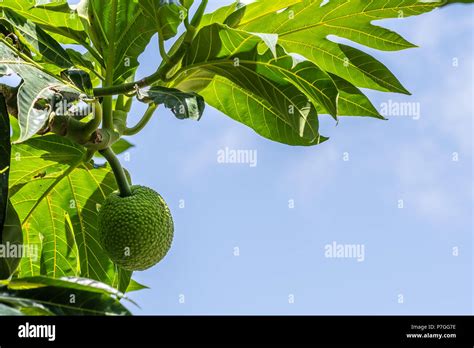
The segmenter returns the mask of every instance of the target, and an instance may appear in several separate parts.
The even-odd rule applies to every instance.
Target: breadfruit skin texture
[[[100,242],[103,248],[112,261],[126,270],[135,271],[148,269],[163,259],[171,247],[174,230],[174,225],[170,211],[164,199],[156,192],[148,187],[135,185],[131,187],[132,196],[122,197],[116,191],[107,197],[99,212],[98,219]]]

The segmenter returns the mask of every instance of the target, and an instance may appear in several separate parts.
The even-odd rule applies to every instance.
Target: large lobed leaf
[[[10,183],[11,191],[11,200],[19,215],[23,228],[25,245],[34,248],[32,254],[22,258],[18,272],[21,277],[43,275],[58,277],[76,275],[104,282],[125,291],[130,280],[131,272],[123,271],[113,264],[103,251],[99,243],[97,222],[98,208],[109,194],[116,189],[116,183],[112,172],[108,167],[96,168],[87,163],[83,163],[84,150],[63,138],[52,135],[34,139],[14,146]]]
[[[201,29],[183,61],[181,74],[176,83],[177,88],[187,91],[198,91],[207,102],[237,120],[249,126],[264,137],[284,143],[296,145],[315,145],[326,139],[319,135],[316,105],[321,105],[327,113],[336,116],[337,89],[330,76],[308,61],[295,64],[294,59],[278,46],[273,46],[259,35],[237,30],[218,24],[212,24]],[[263,43],[271,46],[263,54],[259,53],[259,48]]]
[[[356,86],[384,91],[404,93],[409,93],[388,69],[376,59],[360,50],[347,45],[331,41],[328,36],[333,35],[350,40],[369,47],[381,50],[392,51],[416,47],[394,32],[373,24],[372,21],[388,18],[401,18],[416,15],[430,11],[439,6],[441,2],[430,2],[414,0],[394,0],[374,1],[352,0],[332,0],[326,3],[322,1],[305,0],[276,14],[269,14],[257,21],[248,20],[246,12],[238,21],[234,23],[234,27],[247,31],[266,32],[278,34],[280,43],[287,51],[297,53],[309,59],[326,71],[338,75]]]
[[[372,1],[354,0],[300,0],[270,1],[258,0],[247,5],[236,2],[204,16],[190,51],[184,58],[180,71],[171,85],[188,92],[197,91],[212,105],[231,117],[249,126],[267,138],[293,145],[315,145],[324,140],[318,133],[318,113],[340,116],[366,116],[384,119],[359,88],[366,88],[388,92],[409,93],[388,68],[375,58],[359,49],[332,39],[331,36],[347,39],[368,47],[386,51],[397,51],[415,46],[396,33],[372,22],[387,18],[401,18],[422,14],[449,3],[474,1],[445,1],[397,0]],[[310,102],[311,108],[309,112],[304,107],[304,97]],[[293,114],[288,114],[288,106],[299,111]],[[299,59],[290,65],[291,57]]]

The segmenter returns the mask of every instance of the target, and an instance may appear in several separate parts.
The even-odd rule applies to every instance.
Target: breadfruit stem
[[[113,171],[119,190],[121,197],[127,197],[132,195],[130,185],[123,169],[118,159],[110,147],[99,151],[106,159],[110,165]]]

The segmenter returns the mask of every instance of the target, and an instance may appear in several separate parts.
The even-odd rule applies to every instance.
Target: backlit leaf
[[[119,298],[123,295],[116,290],[102,283],[88,279],[81,278],[67,277],[57,279],[46,277],[27,277],[13,280],[9,282],[2,288],[0,286],[0,304],[17,310],[26,315],[128,315],[131,313],[119,302]]]
[[[187,10],[185,6],[182,6],[178,0],[137,0],[143,9],[144,14],[153,21],[156,31],[162,36],[165,41],[173,37],[177,34],[178,26],[180,25],[187,14]]]
[[[311,145],[319,143],[326,138],[319,136],[316,104],[321,105],[325,113],[329,113],[335,117],[337,112],[337,89],[330,76],[308,61],[298,63],[279,46],[274,53],[269,49],[262,54],[259,53],[259,46],[262,42],[261,36],[236,30],[217,24],[213,24],[200,30],[188,54],[184,57],[182,72],[175,86],[184,91],[197,91],[205,98],[206,102],[219,109],[234,119],[247,125],[263,136],[276,141],[294,145]]]
[[[71,8],[66,0],[55,0],[46,5],[42,4],[37,4],[36,0],[2,0],[0,3],[0,8],[7,8],[39,25],[44,29],[52,33],[62,43],[87,43],[87,37],[81,22],[75,10]]]
[[[73,64],[62,46],[40,27],[32,21],[28,20],[9,9],[0,9],[0,21],[6,22],[10,24],[12,32],[16,34],[29,49],[36,55],[35,59],[43,58],[47,61],[61,68],[66,69],[70,68]]]
[[[134,75],[138,65],[138,56],[144,51],[152,36],[156,33],[156,29],[151,17],[145,16],[138,1],[120,0],[109,1],[97,0],[82,0],[78,6],[77,11],[92,42],[103,58],[105,68],[113,70],[114,74],[113,80],[115,84],[121,83]],[[116,9],[111,5],[116,4]]]
[[[15,145],[10,182],[12,194],[11,200],[18,212],[23,228],[25,245],[31,245],[37,252],[37,257],[23,257],[19,270],[20,277],[29,276],[45,275],[53,277],[78,276],[94,279],[116,287],[120,284],[125,292],[131,273],[121,273],[105,254],[99,242],[97,223],[98,207],[111,192],[117,189],[112,171],[107,167],[95,168],[88,164],[82,162],[85,154],[82,148],[63,138],[51,135],[32,139],[24,143]]]
[[[242,30],[274,33],[279,35],[279,43],[288,51],[300,54],[311,60],[324,70],[339,76],[356,86],[391,92],[408,93],[392,73],[381,63],[374,58],[358,49],[332,41],[328,36],[333,35],[351,40],[363,45],[381,50],[392,51],[415,47],[396,33],[382,27],[374,25],[372,21],[387,18],[402,18],[430,11],[440,5],[439,1],[432,3],[413,0],[392,0],[378,1],[346,0],[332,0],[324,4],[320,1],[305,0],[300,3],[292,6],[276,14],[269,14],[258,21],[248,22],[244,20],[237,27]]]
[[[25,60],[14,51],[4,42],[0,42],[0,77],[14,73],[21,77],[24,80],[18,92],[18,117],[21,134],[18,142],[24,141],[30,138],[40,130],[48,120],[50,113],[56,108],[56,104],[55,100],[60,101],[58,96],[68,99],[77,99],[81,91],[67,84],[50,74],[46,73],[33,63]]]

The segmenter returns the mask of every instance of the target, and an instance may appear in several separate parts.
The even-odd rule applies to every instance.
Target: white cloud
[[[229,125],[229,128],[225,129],[220,135],[206,139],[205,141],[201,140],[199,142],[193,150],[189,152],[189,156],[183,158],[183,164],[181,174],[184,179],[194,178],[205,171],[210,167],[216,165],[217,161],[217,152],[218,150],[226,147],[238,149],[244,149],[255,148],[254,139],[259,136],[244,128],[244,126]]]
[[[445,73],[441,82],[444,90],[444,93],[438,101],[441,99],[441,108],[437,114],[434,124],[440,132],[444,133],[450,137],[452,141],[458,148],[453,149],[453,151],[460,151],[465,155],[472,154],[473,116],[473,103],[474,99],[473,84],[473,75],[472,62],[474,58],[472,55],[463,58],[458,68],[453,68],[452,73]],[[425,96],[428,101],[433,100],[432,96]]]
[[[288,170],[282,173],[282,187],[287,187],[289,191],[288,193],[299,196],[300,198],[311,200],[313,196],[319,193],[326,187],[334,183],[334,177],[336,176],[337,170],[342,161],[342,153],[338,152],[334,143],[326,143],[305,149],[302,154],[296,151],[287,165]]]
[[[436,49],[445,44],[444,39],[446,31],[449,30],[448,35],[463,32],[471,32],[472,20],[469,16],[464,16],[460,19],[456,14],[454,10],[459,10],[452,7],[447,7],[442,9],[436,9],[425,15],[412,17],[403,20],[411,21],[411,20],[415,22],[415,30],[410,31],[410,40],[424,49],[431,48]],[[463,7],[469,11],[473,10],[466,7]]]
[[[464,155],[472,153],[472,129],[474,92],[473,87],[473,64],[472,23],[467,15],[462,21],[455,16],[449,14],[449,7],[421,18],[416,27],[415,34],[417,36],[416,43],[421,45],[426,62],[426,68],[435,67],[436,75],[431,77],[434,81],[426,81],[423,91],[415,96],[423,101],[423,110],[429,110],[429,115],[424,112],[423,120],[429,132],[435,131],[439,134],[447,136],[454,145],[453,151],[461,151]],[[452,42],[459,33],[467,33],[471,33],[471,41],[462,39],[467,43],[464,47]]]
[[[432,221],[437,221],[451,218],[459,212],[469,208],[470,197],[468,191],[464,197],[459,196],[459,192],[453,192],[446,183],[447,178],[453,178],[452,172],[457,164],[451,161],[451,157],[446,152],[440,145],[433,142],[428,138],[414,142],[399,149],[399,159],[395,166],[399,180],[400,194],[405,203],[407,209],[413,209],[419,214]],[[464,184],[461,178],[459,185]]]

